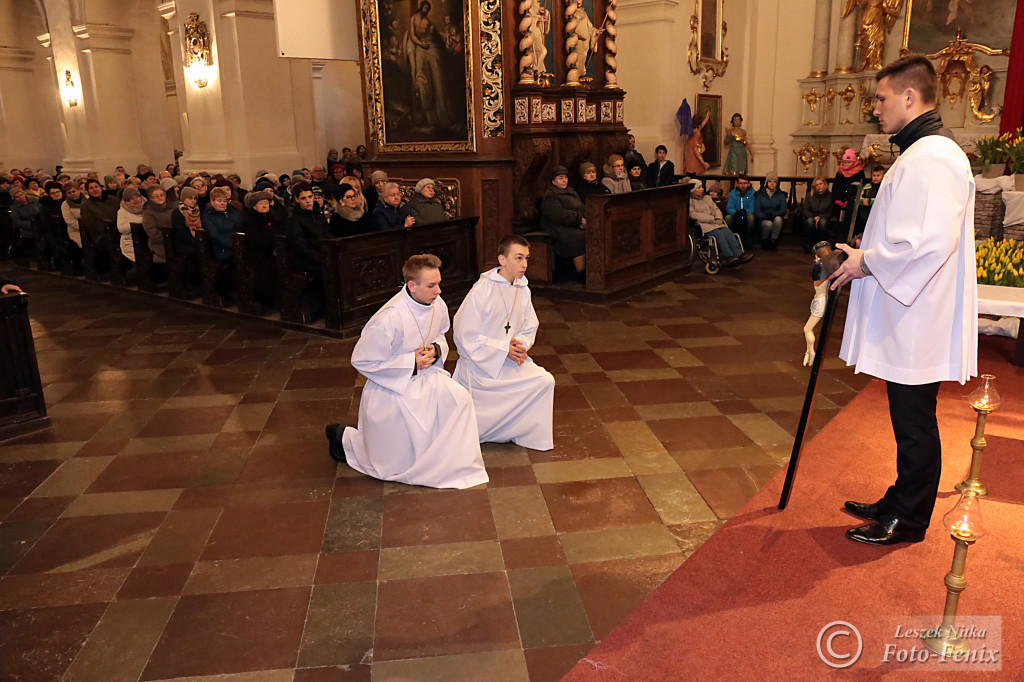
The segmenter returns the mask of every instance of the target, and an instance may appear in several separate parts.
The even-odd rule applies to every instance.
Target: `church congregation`
[[[962,504],[972,504],[982,448],[993,536],[1013,537],[1006,454],[1022,441],[1010,407],[1020,400],[1024,340],[985,336],[1016,321],[1024,269],[1024,0],[694,0],[684,3],[605,0],[217,0],[0,0],[0,679],[72,682],[290,682],[440,680],[754,679],[829,675],[821,625],[856,624],[865,649],[852,674],[891,674],[875,655],[883,619],[912,612],[945,624],[941,576],[975,541],[948,529],[949,490],[971,457]],[[983,607],[1017,553],[998,537],[974,547],[963,612],[999,615],[1007,651],[1020,649],[1016,587]],[[794,648],[756,638],[756,624],[791,630]],[[1002,397],[976,387],[996,372]]]

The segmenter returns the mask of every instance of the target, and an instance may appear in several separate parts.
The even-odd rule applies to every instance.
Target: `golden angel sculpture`
[[[903,0],[847,0],[841,18],[847,17],[857,7],[861,7],[861,15],[858,33],[858,42],[861,60],[858,71],[881,69],[883,65],[886,34],[890,32],[900,11]]]

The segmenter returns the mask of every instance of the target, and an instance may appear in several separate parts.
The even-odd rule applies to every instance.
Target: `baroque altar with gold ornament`
[[[829,25],[826,0],[818,0],[811,74],[800,81],[800,124],[794,132],[794,174],[807,176],[835,174],[843,150],[852,147],[866,164],[875,162],[887,165],[893,161],[887,135],[882,134],[873,115],[875,75],[881,66],[928,43],[914,41],[909,13],[913,13],[913,20],[921,24],[932,8],[914,0],[845,0],[843,13]],[[973,141],[998,130],[1009,56],[1008,45],[989,46],[969,38],[954,26],[955,36],[943,48],[925,53],[935,66],[939,81],[937,107],[944,120],[968,155],[975,153]],[[831,36],[836,41],[834,63],[827,63]],[[949,22],[964,18],[951,11],[944,16]],[[935,27],[927,26],[929,39],[935,41]],[[1013,0],[992,0],[999,5]],[[902,33],[902,44],[895,38]]]

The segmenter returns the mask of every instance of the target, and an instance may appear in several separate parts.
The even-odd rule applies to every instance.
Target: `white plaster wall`
[[[746,49],[744,37],[748,27],[748,0],[725,0],[724,17],[728,29],[725,44],[729,52],[729,64],[724,76],[713,80],[710,90],[704,90],[700,75],[692,74],[687,63],[687,49],[691,36],[689,21],[694,11],[694,0],[622,0],[618,6],[619,83],[627,92],[625,108],[626,125],[636,137],[637,147],[649,162],[654,159],[654,147],[663,143],[669,148],[669,156],[680,169],[686,140],[680,136],[675,114],[684,96],[693,111],[698,93],[722,95],[723,125],[728,125],[728,116],[739,110],[748,118],[744,93]],[[778,0],[760,0],[760,2],[774,2]]]
[[[47,31],[34,3],[22,2],[0,2],[0,46],[26,51],[32,56],[28,61],[8,58],[10,53],[0,54],[0,167],[8,168],[12,166],[42,168],[52,172],[63,156],[63,141],[55,76],[51,62],[46,59],[47,51],[39,45],[35,37]]]
[[[361,71],[358,62],[326,61],[321,74],[322,78],[321,84],[323,96],[322,103],[318,102],[316,114],[318,127],[323,131],[324,145],[322,156],[326,159],[326,151],[332,148],[340,150],[346,146],[354,149],[360,144],[366,144],[365,135],[365,101],[362,95],[361,84]]]

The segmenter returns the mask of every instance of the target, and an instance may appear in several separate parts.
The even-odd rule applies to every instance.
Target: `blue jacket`
[[[235,209],[229,205],[225,212],[216,211],[211,203],[202,211],[201,216],[202,227],[207,231],[212,252],[216,260],[221,261],[231,259],[233,252],[232,234],[243,230],[241,214]]]
[[[755,195],[755,218],[758,220],[771,220],[777,217],[784,217],[788,209],[787,202],[787,194],[777,187],[771,198],[763,186]]]
[[[39,201],[33,198],[29,198],[27,203],[13,202],[10,211],[12,224],[15,229],[15,233],[22,238],[31,239],[35,237],[35,222],[40,215],[40,206]]]
[[[728,199],[726,214],[731,215],[742,209],[752,216],[755,212],[755,197],[756,193],[751,186],[746,194],[740,195],[738,188],[733,188],[730,193]]]
[[[370,223],[375,231],[382,231],[404,227],[404,222],[408,214],[405,206],[395,207],[379,199],[370,217]]]

